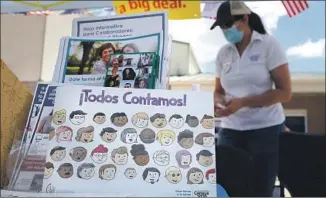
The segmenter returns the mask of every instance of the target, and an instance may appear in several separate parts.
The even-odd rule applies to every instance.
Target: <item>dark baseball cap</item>
[[[230,24],[228,23],[233,23],[234,21],[233,15],[239,15],[250,14],[251,12],[249,8],[241,1],[235,1],[229,2],[231,1],[226,1],[222,3],[221,4],[217,10],[216,19],[216,20],[211,27],[210,30],[212,30],[217,26],[224,26],[224,25],[228,26]]]

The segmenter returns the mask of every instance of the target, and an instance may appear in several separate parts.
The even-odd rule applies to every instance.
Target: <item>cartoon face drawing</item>
[[[200,165],[204,166],[205,167],[212,165],[213,161],[213,155],[210,151],[206,150],[201,150],[200,152],[196,154],[196,159]]]
[[[204,176],[203,173],[200,169],[196,168],[192,168],[188,171],[187,176],[187,184],[203,184],[203,180]]]
[[[102,166],[101,166],[99,170],[99,178],[103,180],[111,180],[115,178],[115,176],[117,168],[115,165],[111,164],[107,164]]]
[[[128,121],[127,115],[126,114],[122,112],[123,113],[116,113],[112,114],[111,119],[111,121],[115,126],[120,127],[124,126]]]
[[[76,125],[80,125],[81,124],[85,121],[85,116],[86,118],[87,113],[86,113],[81,110],[75,110],[77,111],[72,111],[69,116],[69,118],[72,124]]]
[[[147,181],[145,182],[153,184],[159,181],[160,174],[161,174],[159,170],[158,169],[153,167],[150,167],[145,169],[142,175],[144,181]]]
[[[177,129],[181,128],[184,124],[184,120],[183,117],[177,114],[175,114],[171,116],[169,120],[169,122],[170,126]]]
[[[71,128],[67,126],[61,126],[56,129],[56,140],[59,144],[62,141],[70,141],[72,140],[73,132],[72,128]]]
[[[55,188],[53,187],[51,183],[47,185],[46,190],[47,193],[54,193],[55,192]]]
[[[98,113],[96,113],[93,118],[93,121],[98,124],[103,124],[106,120],[106,115],[104,113],[100,112]]]
[[[205,175],[206,178],[208,182],[212,184],[216,184],[216,171],[215,169],[211,169],[207,171]]]
[[[148,153],[145,149],[145,146],[142,144],[134,144],[133,146],[132,144],[131,150],[130,152],[133,157],[133,159],[137,165],[142,166],[143,166],[147,165],[149,161],[149,157]]]
[[[137,175],[137,173],[135,169],[133,168],[127,168],[124,173],[125,177],[129,179],[134,179]]]
[[[147,126],[148,124],[148,122],[149,118],[147,114],[143,112],[139,112],[141,113],[136,113],[132,118],[132,122],[134,126],[141,128],[143,128]]]
[[[94,128],[93,126],[89,126],[87,127],[83,127],[79,129],[78,128],[77,134],[75,138],[76,141],[79,142],[88,143],[93,141],[94,135]]]
[[[62,178],[70,178],[73,174],[73,168],[72,164],[68,163],[64,163],[60,165],[57,171],[59,176]]]
[[[159,143],[163,146],[168,146],[172,144],[175,139],[175,133],[173,131],[167,130],[162,130],[157,133],[157,139]]]
[[[53,148],[50,152],[50,156],[53,161],[60,161],[64,159],[66,155],[66,152],[65,147],[57,146]]]
[[[186,150],[181,150],[177,152],[175,157],[178,164],[180,168],[186,169],[189,168],[192,161],[192,156],[190,152]]]
[[[130,144],[137,143],[137,139],[138,135],[136,130],[132,128],[128,128],[124,129],[121,133],[121,141],[125,143]]]
[[[160,151],[156,151],[153,156],[154,163],[155,163],[160,166],[167,166],[170,162],[170,155],[168,151],[164,150],[158,150]]]
[[[199,145],[202,145],[204,147],[210,147],[214,145],[215,141],[215,136],[213,134],[209,133],[202,133],[198,135],[197,136],[195,139],[195,143]]]
[[[167,121],[165,115],[163,114],[158,113],[154,114],[154,115],[150,117],[150,120],[153,126],[157,128],[162,128],[166,126],[167,125]]]
[[[117,136],[117,130],[114,129],[110,127],[105,127],[107,128],[103,128],[100,134],[102,140],[108,143],[114,142]]]
[[[201,120],[201,124],[204,128],[209,129],[213,129],[215,126],[214,117],[209,115],[207,115],[205,114]]]
[[[199,124],[199,120],[196,116],[192,116],[188,114],[186,117],[186,121],[185,122],[191,127],[197,127]]]
[[[66,119],[66,110],[63,109],[63,110],[56,111],[53,115],[52,120],[53,123],[57,125],[61,125],[61,124],[65,123]]]
[[[80,165],[77,169],[77,176],[78,178],[87,180],[93,177],[95,172],[94,167],[95,169],[95,165],[91,163],[84,163]]]
[[[93,149],[92,154],[91,152],[91,157],[94,162],[98,164],[102,164],[103,163],[107,160],[108,154],[108,148],[104,147],[101,143],[100,145]]]
[[[156,136],[155,132],[152,129],[146,128],[144,129],[143,129],[140,133],[139,137],[142,142],[146,144],[150,144],[154,142],[156,137]]]
[[[191,148],[192,147],[194,142],[193,137],[193,132],[189,130],[185,130],[181,132],[180,132],[177,138],[178,138],[178,142],[181,147],[187,149]]]
[[[112,161],[118,165],[123,165],[127,163],[128,161],[128,151],[126,147],[120,147],[118,148],[113,150],[111,154],[111,157]]]
[[[45,164],[44,179],[46,179],[50,178],[53,172],[54,168],[53,164],[50,162],[46,162]]]
[[[86,158],[87,154],[87,150],[83,147],[82,147],[78,146],[80,147],[75,147],[71,149],[69,154],[73,161],[80,162],[84,160]]]
[[[170,183],[175,184],[179,183],[181,181],[182,177],[181,171],[178,167],[172,166],[167,169],[165,173],[165,177]]]

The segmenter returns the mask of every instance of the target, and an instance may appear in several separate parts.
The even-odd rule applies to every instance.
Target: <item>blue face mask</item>
[[[224,35],[227,41],[233,44],[236,44],[242,41],[243,37],[243,32],[238,30],[235,25],[231,26],[233,27],[223,30]]]

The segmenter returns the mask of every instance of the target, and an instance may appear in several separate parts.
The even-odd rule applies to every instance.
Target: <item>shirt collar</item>
[[[262,40],[262,35],[254,30],[253,30],[251,39],[251,43],[254,41],[262,41],[263,39]]]

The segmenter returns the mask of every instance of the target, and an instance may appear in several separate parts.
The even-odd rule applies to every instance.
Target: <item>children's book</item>
[[[121,89],[92,86],[65,85],[57,88],[55,103],[53,113],[66,111],[66,120],[59,117],[53,117],[52,124],[56,135],[49,141],[46,159],[42,191],[50,193],[99,193],[124,194],[135,197],[216,197],[215,152],[213,94],[209,92],[192,92],[172,91],[153,89]]]
[[[145,52],[143,53],[115,54],[111,55],[108,63],[106,75],[104,83],[104,87],[114,87],[127,88],[150,89],[155,89],[155,80],[157,79],[156,72],[158,69],[159,65],[158,57],[157,53]]]

